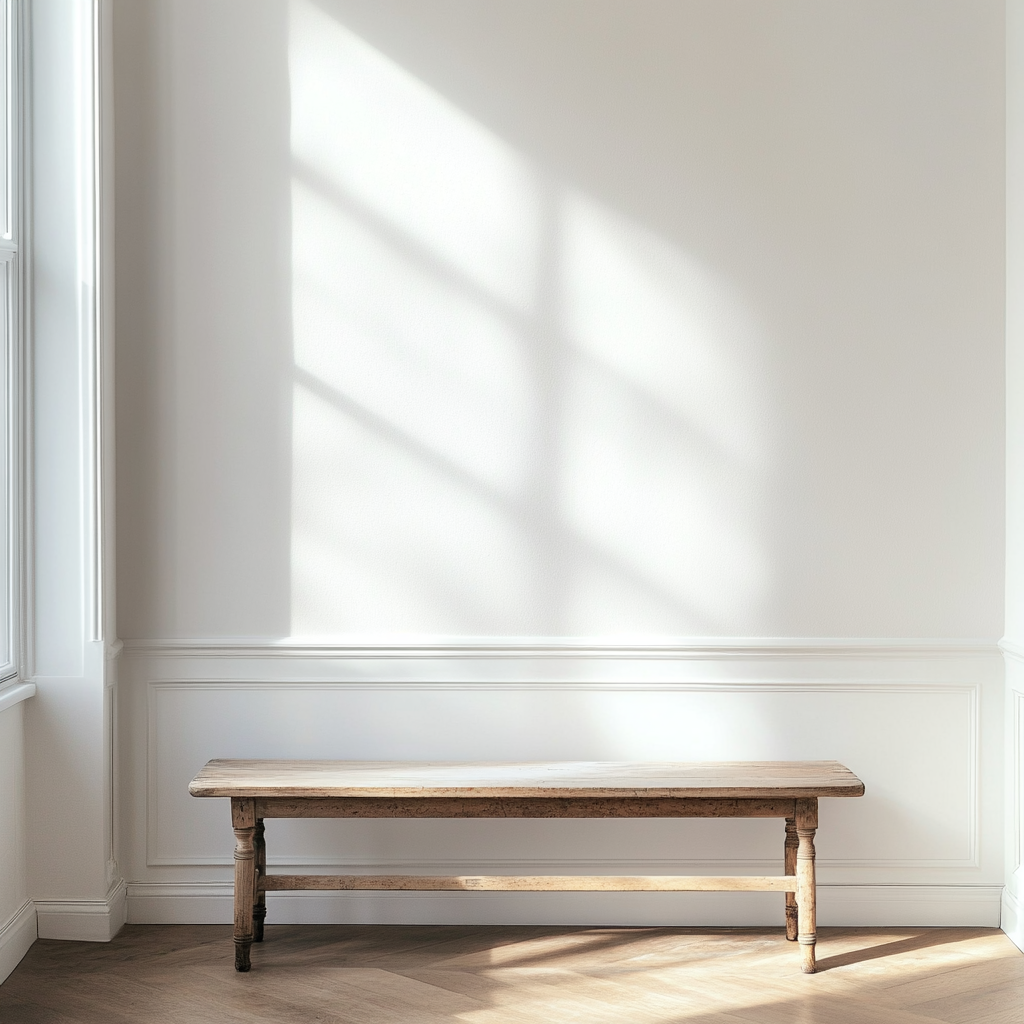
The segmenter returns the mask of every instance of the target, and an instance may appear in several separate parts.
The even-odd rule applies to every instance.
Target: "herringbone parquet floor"
[[[348,926],[267,926],[267,941],[254,948],[251,974],[235,974],[229,926],[127,926],[110,945],[39,940],[0,990],[0,1023],[5,1024],[441,1024],[585,1024],[1024,1024],[1024,954],[995,929],[824,929],[819,935],[819,975],[800,974],[798,950],[777,930],[727,929]]]

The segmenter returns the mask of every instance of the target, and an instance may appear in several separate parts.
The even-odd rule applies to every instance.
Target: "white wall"
[[[122,700],[125,859],[136,920],[222,915],[231,841],[224,813],[184,797],[184,785],[207,757],[249,754],[426,757],[842,757],[869,782],[863,803],[829,810],[833,840],[857,848],[852,860],[823,852],[823,881],[838,888],[833,919],[997,921],[1002,862],[1001,781],[1003,542],[1003,10],[1000,2],[534,3],[144,0],[116,7],[119,634],[126,639]],[[640,864],[613,833],[478,823],[464,835],[393,824],[338,835],[284,829],[285,862]],[[650,825],[655,861],[713,860],[727,834],[751,863],[776,854],[759,824],[716,834]],[[287,914],[545,916],[531,904],[337,904],[292,898]],[[604,901],[550,910],[566,918],[648,919],[651,908]],[[903,901],[872,902],[877,885],[904,885]],[[766,913],[754,898],[735,912],[749,920]],[[701,916],[692,898],[677,913]]]
[[[1024,403],[1020,384],[1024,378],[1024,296],[1020,290],[1024,278],[1024,192],[1018,184],[1024,169],[1024,7],[1019,0],[1007,0],[1006,9],[1006,288],[1006,484],[1007,513],[1004,636],[1008,642],[1024,644]]]
[[[24,821],[24,753],[22,708],[20,704],[0,714],[0,755],[3,759],[3,784],[0,791],[0,849],[0,923],[6,923],[28,897],[24,843],[25,838]]]
[[[36,916],[34,906],[29,896],[26,844],[25,771],[23,703],[17,703],[3,708],[5,694],[0,690],[0,808],[0,983],[9,975],[36,937]]]
[[[121,635],[128,637],[286,636],[300,634],[888,636],[998,637],[1002,626],[1002,17],[1001,4],[608,3],[600,4],[203,3],[149,1],[119,9],[120,257]]]
[[[1003,926],[1018,945],[1024,948],[1024,913],[1021,868],[1024,851],[1024,661],[1024,387],[1024,190],[1019,186],[1024,169],[1024,7],[1019,0],[1008,0],[1006,7],[1006,148],[1007,152],[1006,197],[1006,533],[1005,622],[1004,642],[1007,686],[1005,735],[1007,744],[1006,785],[1006,855],[1007,887],[1004,897]]]

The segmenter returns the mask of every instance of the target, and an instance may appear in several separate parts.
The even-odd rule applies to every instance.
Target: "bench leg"
[[[266,853],[264,820],[258,817],[255,824],[254,835],[255,859],[254,884],[258,884],[259,880],[266,876]],[[264,923],[266,916],[266,896],[265,891],[257,889],[254,896],[253,919],[253,942],[262,942],[264,937]]]
[[[816,933],[816,891],[814,838],[817,825],[817,798],[796,800],[796,828],[798,840],[796,872],[797,877],[798,937],[803,956],[802,967],[803,973],[814,973],[816,969],[815,955]]]
[[[786,817],[785,822],[785,875],[791,877],[796,876],[798,839],[795,817]],[[786,938],[790,941],[796,941],[798,936],[798,922],[797,899],[795,892],[787,892],[785,896]]]
[[[232,798],[232,823],[236,840],[234,854],[235,868],[234,891],[234,923],[235,969],[240,972],[250,971],[250,950],[253,939],[253,916],[255,885],[255,851],[254,838],[255,826],[254,803],[252,799]]]

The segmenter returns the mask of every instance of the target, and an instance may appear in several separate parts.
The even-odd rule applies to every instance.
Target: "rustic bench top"
[[[471,798],[676,797],[769,799],[779,797],[855,797],[864,794],[864,784],[847,768],[836,761],[764,762],[540,762],[536,763],[344,761],[336,760],[254,760],[218,759],[209,761],[188,787],[191,795],[205,797],[423,797]]]

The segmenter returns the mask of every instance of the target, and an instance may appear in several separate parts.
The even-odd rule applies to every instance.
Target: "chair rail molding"
[[[448,637],[394,638],[369,637],[333,638],[123,638],[125,656],[154,656],[185,658],[458,658],[573,657],[614,659],[629,658],[678,660],[688,659],[787,658],[954,658],[998,657],[1004,646],[996,639],[834,638],[765,638],[761,637],[699,638],[675,637],[646,640],[593,638],[517,637]]]

